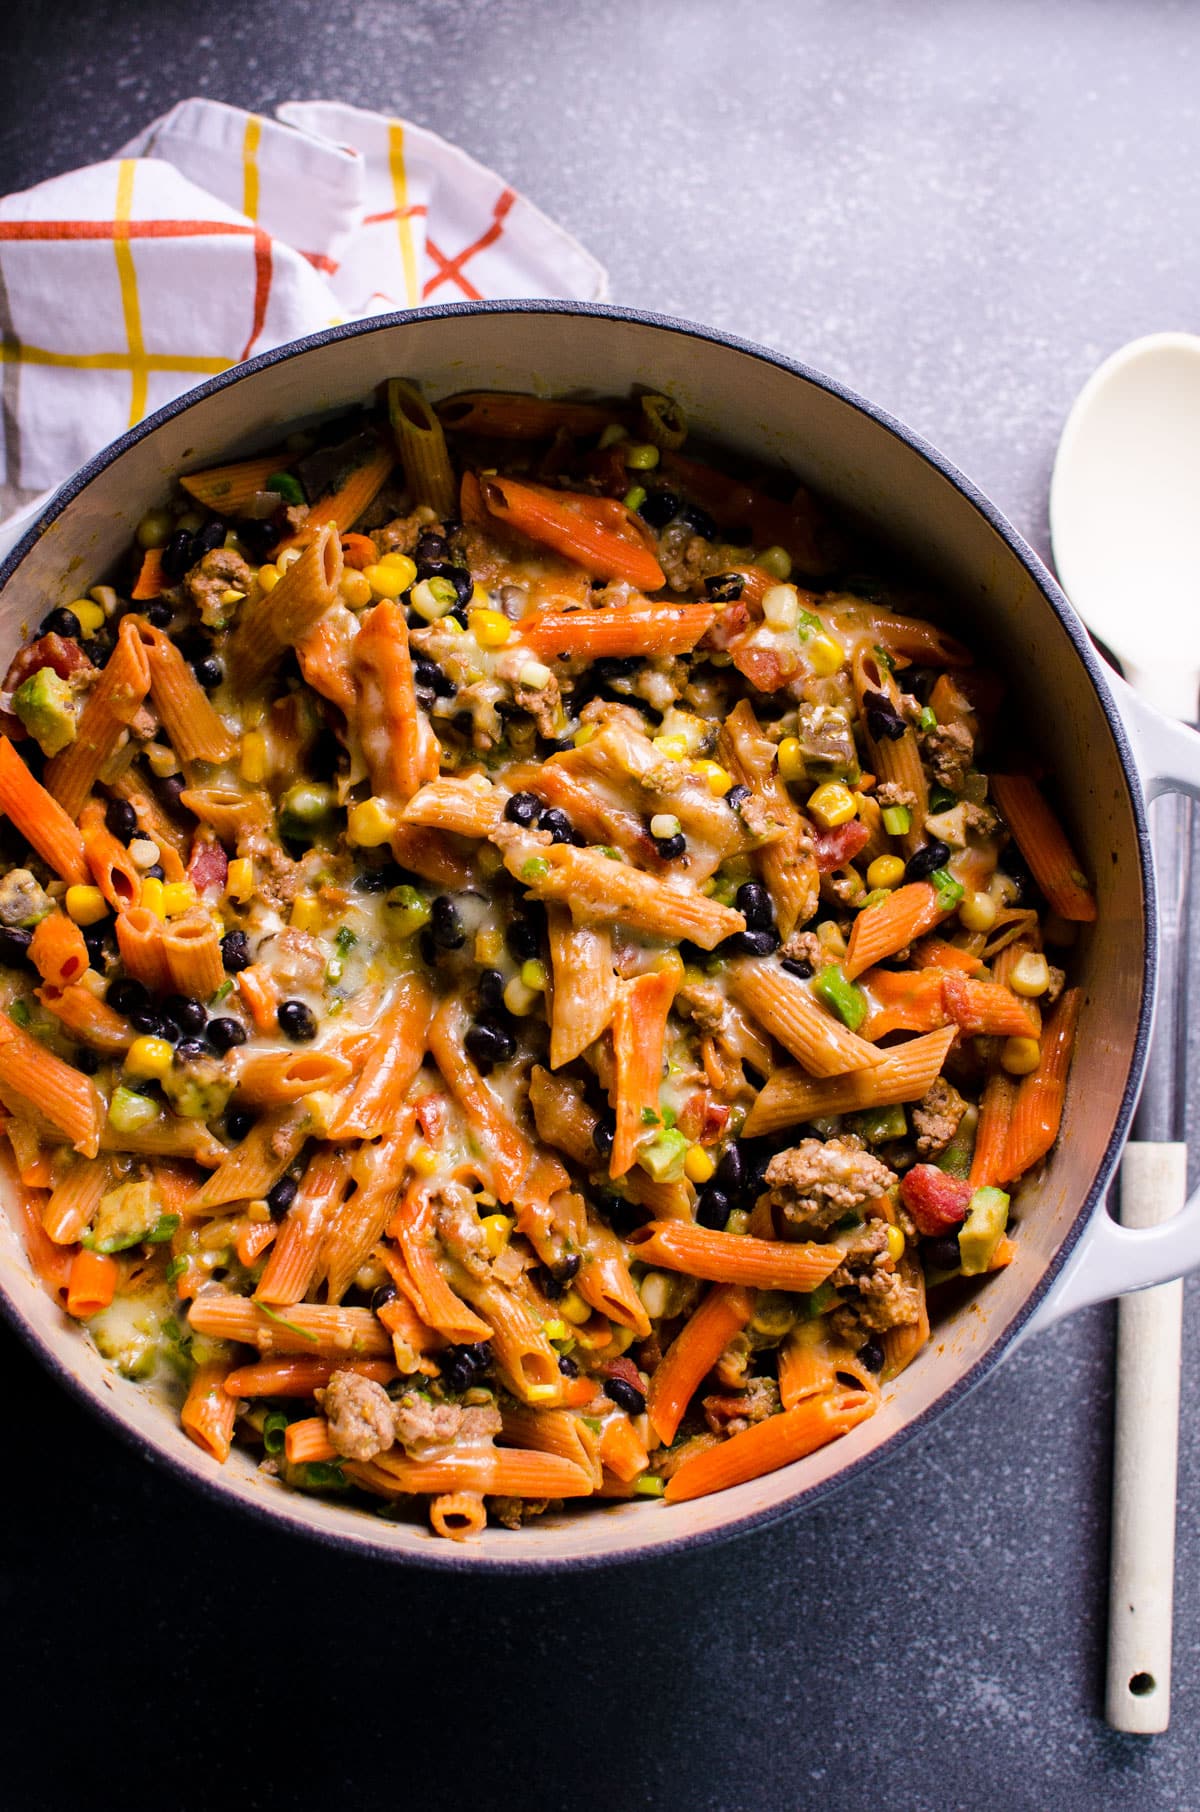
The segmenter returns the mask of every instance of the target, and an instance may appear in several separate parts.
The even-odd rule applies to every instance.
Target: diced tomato
[[[705,1145],[713,1144],[720,1136],[728,1120],[730,1110],[728,1106],[715,1101],[706,1090],[698,1090],[688,1098],[680,1110],[677,1125],[689,1140]]]
[[[920,1233],[928,1238],[938,1236],[961,1224],[965,1218],[973,1191],[968,1180],[951,1176],[931,1164],[919,1164],[908,1171],[900,1182],[901,1197]]]
[[[199,894],[213,887],[224,888],[228,874],[228,862],[225,852],[220,843],[210,839],[198,838],[193,843],[187,870],[188,878]]]
[[[704,648],[727,649],[734,638],[746,630],[750,622],[748,605],[739,599],[719,608],[718,613],[699,645]]]
[[[862,849],[870,838],[869,828],[859,819],[855,818],[832,830],[820,833],[815,839],[814,850],[818,870],[822,873],[828,873],[852,860]]]
[[[731,641],[729,648],[734,664],[759,692],[769,693],[780,689],[800,671],[799,650],[758,643],[752,639],[761,627],[756,624],[744,637]]]
[[[11,694],[27,679],[48,665],[61,679],[67,679],[74,673],[94,670],[92,662],[75,640],[52,633],[38,638],[19,651],[11,663],[5,678],[3,690]]]
[[[625,1354],[601,1364],[597,1369],[603,1376],[622,1380],[644,1395],[646,1387],[634,1363]]]
[[[414,1105],[414,1112],[418,1127],[425,1139],[436,1143],[446,1128],[448,1117],[447,1101],[444,1095],[431,1092],[419,1098]]]

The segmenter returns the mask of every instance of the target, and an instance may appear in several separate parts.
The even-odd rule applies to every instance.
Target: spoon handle
[[[1183,1288],[1180,1280],[1120,1298],[1118,1309],[1106,1720],[1114,1729],[1143,1735],[1167,1729],[1170,1712],[1177,1459]],[[1144,1227],[1166,1220],[1182,1206],[1186,1195],[1187,1149],[1182,1143],[1130,1143],[1120,1166],[1121,1219],[1126,1225]]]

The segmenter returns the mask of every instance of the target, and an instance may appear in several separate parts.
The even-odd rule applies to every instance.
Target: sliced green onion
[[[881,816],[884,829],[891,836],[906,835],[912,828],[912,815],[909,807],[902,805],[883,808]]]
[[[299,1337],[315,1345],[319,1343],[317,1335],[303,1328],[281,1315],[261,1301],[256,1301],[255,1306],[271,1321],[289,1330]]]
[[[644,1473],[633,1482],[632,1491],[634,1495],[655,1498],[659,1498],[663,1496],[665,1488],[664,1480],[659,1477]]]
[[[285,1451],[286,1432],[290,1419],[284,1411],[270,1411],[265,1418],[262,1431],[264,1449],[268,1456],[274,1457]]]
[[[145,1243],[153,1245],[166,1243],[173,1235],[180,1224],[180,1215],[164,1213],[160,1215],[152,1228],[143,1236]]]
[[[646,500],[647,493],[644,487],[640,485],[634,485],[624,495],[623,502],[625,507],[631,511],[638,511]]]
[[[299,506],[305,504],[307,500],[302,486],[297,478],[288,472],[279,472],[269,476],[263,489],[279,494],[289,504]]]
[[[962,901],[965,891],[964,886],[945,868],[933,870],[929,878],[935,890],[939,909],[943,912],[950,912]]]
[[[927,732],[937,726],[938,721],[935,712],[928,706],[924,706],[919,714],[917,721],[917,728],[922,732]]]

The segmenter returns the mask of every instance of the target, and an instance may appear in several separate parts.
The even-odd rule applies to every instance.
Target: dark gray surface
[[[5,1336],[10,1486],[0,1584],[15,1731],[0,1768],[5,1806],[242,1807],[312,1803],[318,1790],[436,1812],[455,1805],[784,1812],[797,1807],[1192,1812],[1200,1807],[1200,1447],[1194,1341],[1185,1360],[1174,1723],[1157,1740],[1118,1738],[1102,1724],[1112,1312],[1101,1308],[1033,1342],[911,1450],[803,1520],[693,1559],[547,1582],[456,1582],[353,1564],[202,1506],[94,1427]],[[1200,278],[1195,196],[1200,154],[1200,14],[1184,5],[1070,4],[657,4],[287,3],[230,17],[209,0],[173,11],[148,4],[31,6],[7,24],[6,105],[0,109],[0,188],[18,187],[109,152],[152,114],[195,91],[264,109],[282,98],[340,95],[430,124],[506,174],[608,263],[614,300],[680,313],[764,340],[835,374],[908,420],[963,466],[1045,552],[1045,491],[1059,426],[1078,386],[1102,356],[1138,333],[1196,325]]]

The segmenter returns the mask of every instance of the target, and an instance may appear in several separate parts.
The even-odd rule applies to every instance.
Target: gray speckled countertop
[[[1200,1447],[1192,1290],[1184,1380],[1174,1723],[1164,1738],[1120,1739],[1102,1724],[1113,1312],[1094,1309],[1030,1344],[921,1440],[811,1514],[731,1546],[648,1568],[538,1582],[453,1580],[368,1569],[204,1506],[97,1428],[3,1335],[10,1426],[0,1587],[13,1732],[0,1765],[0,1799],[13,1812],[87,1802],[106,1808],[313,1805],[321,1792],[436,1811],[466,1803],[595,1812],[790,1812],[794,1808],[968,1812],[1196,1812],[1200,1807]],[[28,2],[7,25],[0,113],[0,189],[22,186],[110,151],[152,114],[197,91],[262,109],[283,98],[334,95],[408,114],[500,169],[607,262],[615,300],[685,315],[773,344],[836,375],[907,420],[959,463],[1046,552],[1046,488],[1058,430],[1077,388],[1101,357],[1134,335],[1196,324],[1200,300],[1200,13],[1183,3],[912,0],[574,3],[510,0],[279,0],[272,8]],[[101,1582],[99,1618],[80,1616],[79,1577]]]

